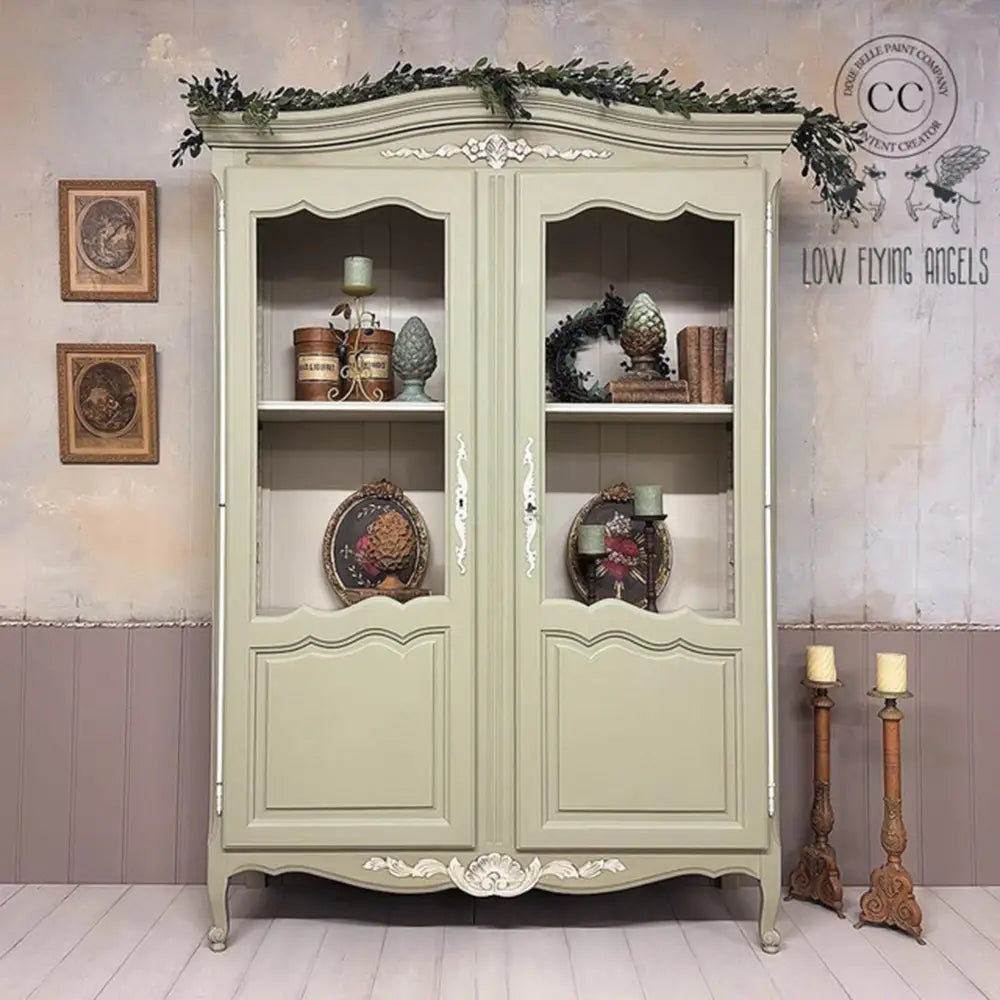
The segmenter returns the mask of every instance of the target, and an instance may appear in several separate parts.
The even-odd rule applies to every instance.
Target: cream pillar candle
[[[833,684],[837,679],[833,646],[809,645],[806,649],[806,673],[807,679],[815,683],[822,683]]]
[[[359,297],[367,296],[374,292],[373,277],[373,262],[371,258],[360,256],[348,256],[344,260],[343,291],[347,294]]]
[[[634,512],[636,517],[651,516],[660,516],[663,512],[663,505],[662,488],[657,485],[637,485],[634,490]]]
[[[893,653],[878,653],[876,657],[876,690],[881,693],[888,694],[904,694],[907,690],[907,659],[905,654]]]
[[[579,527],[577,538],[579,555],[603,555],[607,550],[605,524],[584,524]]]

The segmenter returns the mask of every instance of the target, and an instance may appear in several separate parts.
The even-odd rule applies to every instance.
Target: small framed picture
[[[155,346],[147,344],[61,344],[57,345],[60,458],[63,463],[158,463],[158,442]]]
[[[156,301],[158,297],[156,229],[156,186],[154,181],[110,180],[59,180],[60,262],[61,294],[63,300],[98,301]]]

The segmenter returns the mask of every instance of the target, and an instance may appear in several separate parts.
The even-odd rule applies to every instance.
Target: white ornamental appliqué
[[[559,150],[549,144],[531,145],[523,137],[513,138],[496,132],[483,137],[470,137],[462,145],[444,144],[432,150],[421,147],[401,147],[383,150],[381,155],[386,158],[414,158],[420,160],[435,158],[450,158],[456,155],[464,155],[469,162],[484,161],[493,169],[502,169],[509,160],[524,162],[527,157],[534,155],[546,159],[558,159],[564,161],[574,161],[580,158],[591,159],[606,159],[612,155],[612,151],[586,148],[575,148]]]
[[[447,875],[458,888],[470,895],[482,898],[491,896],[508,897],[519,895],[532,889],[542,877],[550,876],[562,879],[592,879],[604,872],[618,873],[625,870],[624,864],[617,858],[595,859],[578,866],[568,860],[560,859],[543,864],[537,856],[526,866],[509,855],[494,852],[473,858],[466,867],[454,856],[447,865],[436,859],[424,858],[411,865],[392,857],[373,857],[364,863],[363,868],[370,871],[386,871],[398,878],[429,878],[439,875]]]

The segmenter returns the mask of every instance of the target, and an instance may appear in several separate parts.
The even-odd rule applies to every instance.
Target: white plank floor
[[[785,942],[778,956],[764,956],[756,946],[756,889],[719,890],[707,882],[666,883],[608,895],[573,897],[536,892],[511,900],[473,900],[454,891],[424,896],[391,896],[305,879],[258,889],[232,889],[233,924],[228,951],[214,955],[204,943],[210,915],[202,886],[0,886],[0,1000],[457,1000],[754,1000],[771,997],[792,1000],[973,1000],[1000,997],[1000,888],[919,888],[927,944],[924,948],[897,931],[852,926],[861,889],[846,890],[846,921],[811,903],[784,902],[778,921]]]

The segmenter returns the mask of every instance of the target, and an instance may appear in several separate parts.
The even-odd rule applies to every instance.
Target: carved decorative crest
[[[529,891],[543,876],[553,876],[560,879],[592,879],[604,872],[620,872],[626,870],[624,865],[618,858],[596,859],[577,865],[567,860],[559,859],[543,864],[537,856],[526,867],[511,856],[494,852],[473,858],[466,867],[454,856],[447,865],[436,859],[424,858],[411,865],[392,857],[373,857],[364,863],[363,868],[370,871],[386,870],[397,878],[428,878],[438,875],[447,875],[456,886],[472,896],[481,897],[493,896],[510,897]]]
[[[565,161],[574,161],[580,158],[591,159],[606,159],[612,155],[612,151],[586,148],[559,150],[548,144],[533,146],[523,138],[512,138],[495,132],[484,137],[470,137],[462,145],[444,144],[431,151],[422,147],[403,147],[383,150],[381,156],[388,158],[414,158],[422,161],[436,157],[447,158],[462,154],[471,162],[483,160],[493,169],[502,169],[509,159],[523,163],[528,156],[535,155],[545,159],[554,158]]]
[[[404,495],[402,489],[387,480],[383,478],[373,483],[363,485],[359,492],[365,496],[372,496],[384,499],[389,499],[400,500]]]
[[[634,492],[632,487],[625,483],[618,483],[602,490],[600,496],[601,500],[605,502],[616,502],[625,503],[634,501]]]

